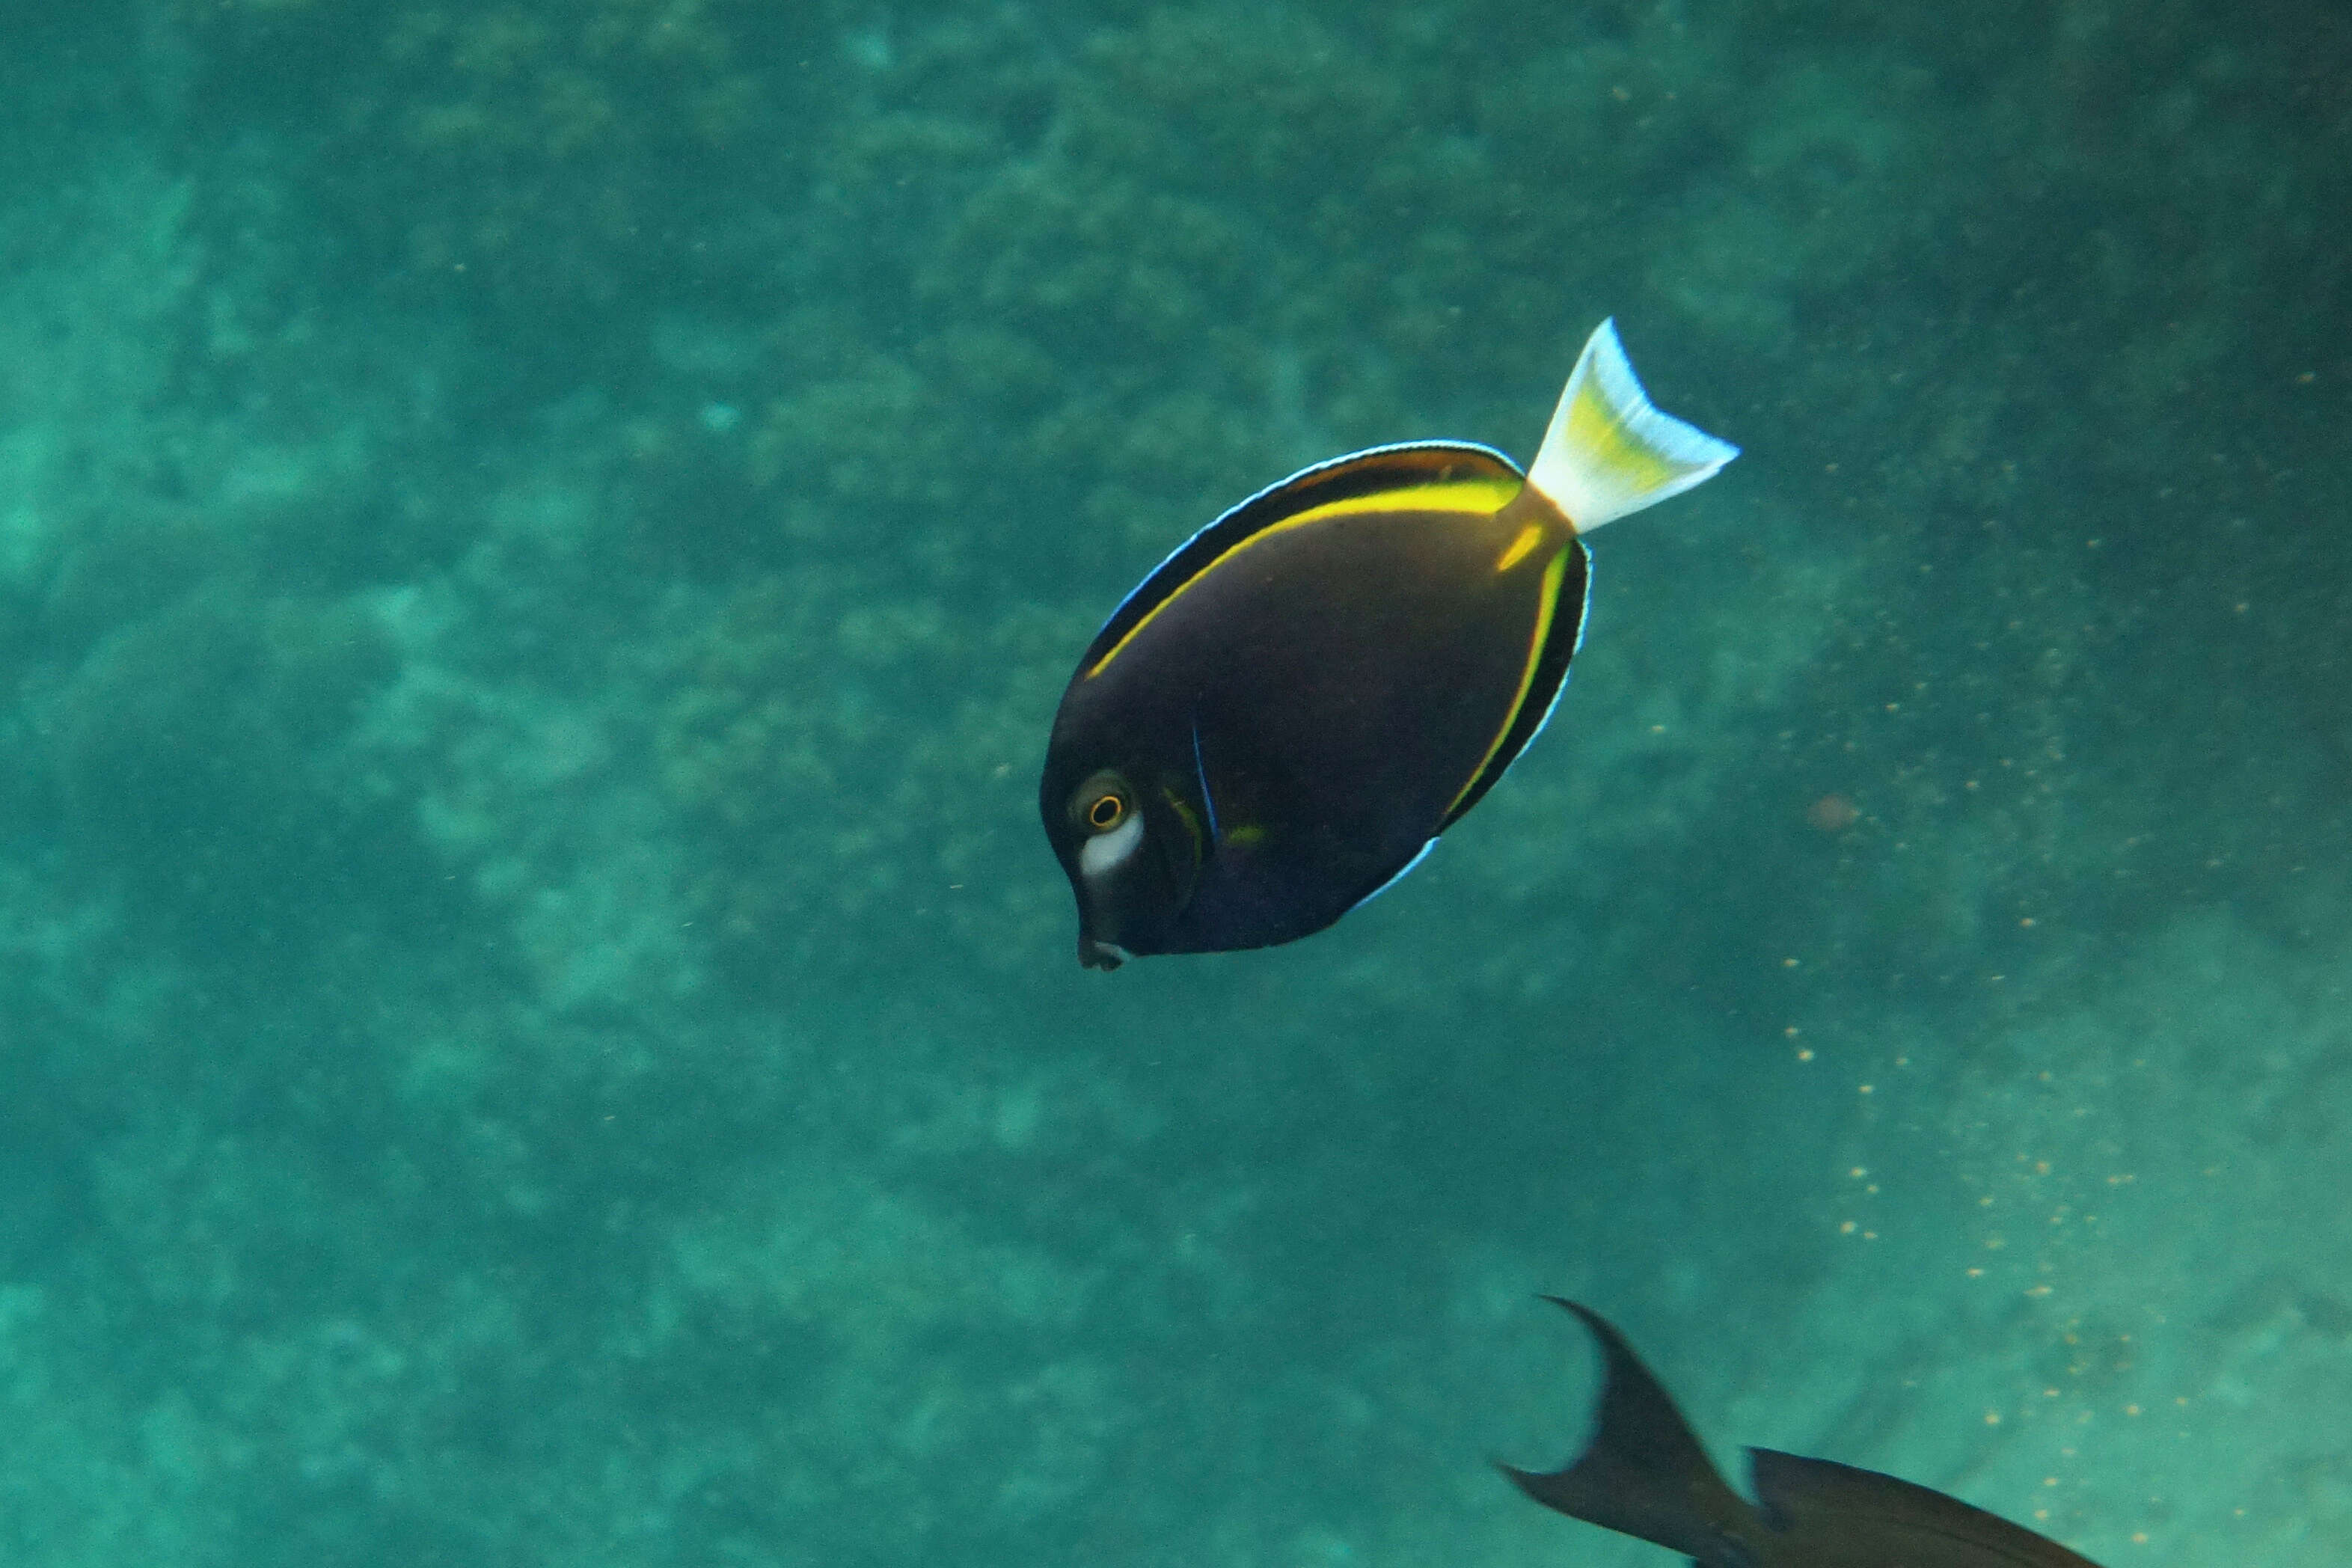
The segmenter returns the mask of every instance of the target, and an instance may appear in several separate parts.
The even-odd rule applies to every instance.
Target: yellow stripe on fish
[[[1516,475],[1507,481],[1486,475],[1474,476],[1382,490],[1324,502],[1245,536],[1207,563],[1150,611],[1084,673],[1087,680],[1098,677],[1142,631],[1195,585],[1246,551],[1283,533],[1346,516],[1402,512],[1438,512],[1486,517],[1493,515],[1525,486]],[[1507,561],[1497,565],[1498,573],[1513,563]]]
[[[1548,563],[1541,584],[1537,616],[1518,686],[1490,745],[1446,808],[1449,820],[1480,781],[1517,723],[1547,648],[1570,548],[1563,546]],[[1529,533],[1541,534],[1532,524],[1519,537],[1526,542]],[[1512,552],[1515,558],[1526,554],[1516,541]]]
[[[1079,658],[1056,714],[1038,792],[1040,816],[1078,901],[1080,961],[1108,970],[1140,954],[1235,951],[1288,942],[1323,929],[1404,876],[1454,822],[1474,809],[1548,722],[1581,640],[1591,581],[1585,536],[1602,525],[1706,479],[1737,450],[1653,406],[1609,323],[1586,342],[1530,466],[1469,441],[1416,442],[1374,447],[1310,467],[1237,503],[1179,546],[1114,608]]]

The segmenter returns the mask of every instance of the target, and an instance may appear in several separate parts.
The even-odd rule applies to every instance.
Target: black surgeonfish
[[[1698,1568],[2097,1568],[2096,1564],[2047,1539],[1940,1492],[1872,1471],[1766,1449],[1749,1448],[1754,1505],[1724,1482],[1666,1392],[1612,1325],[1580,1303],[1547,1297],[1584,1321],[1599,1341],[1605,1361],[1605,1379],[1595,1431],[1581,1457],[1562,1470],[1542,1475],[1500,1467],[1530,1498],[1564,1514],[1684,1553]]]
[[[1241,950],[1288,942],[1321,930],[1402,875],[1486,793],[1548,720],[1582,634],[1589,581],[1585,533],[1706,480],[1738,449],[1655,409],[1641,389],[1610,321],[1586,342],[1529,470],[1480,444],[1428,441],[1372,448],[1308,468],[1235,506],[1177,550],[1118,607],[1087,648],[1059,704],[1040,788],[1044,825],[1077,896],[1082,963],[1107,970],[1137,954]]]

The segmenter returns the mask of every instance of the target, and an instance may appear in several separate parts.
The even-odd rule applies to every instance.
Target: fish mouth
[[[1108,972],[1115,970],[1134,956],[1116,943],[1081,935],[1078,943],[1078,956],[1083,966],[1089,969],[1098,969]]]

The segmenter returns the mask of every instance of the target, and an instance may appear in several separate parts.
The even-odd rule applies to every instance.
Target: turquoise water
[[[0,1559],[11,1564],[1617,1564],[1670,1559],[1527,1504],[1486,1462],[1558,1463],[1584,1431],[1589,1352],[1536,1291],[1575,1295],[1625,1327],[1728,1465],[1748,1442],[1895,1471],[2050,1531],[2105,1563],[2335,1568],[2352,1558],[2352,739],[2344,630],[2352,596],[2352,26],[2326,4],[1812,5],[768,5],[751,0],[97,0],[0,26]],[[1453,435],[1528,457],[1578,342],[1612,313],[1658,401],[1747,451],[1705,489],[1600,536],[1590,637],[1551,729],[1418,873],[1331,931],[1286,949],[1086,972],[1034,800],[1046,724],[1076,652],[1127,587],[1221,507],[1302,463],[1376,441]]]

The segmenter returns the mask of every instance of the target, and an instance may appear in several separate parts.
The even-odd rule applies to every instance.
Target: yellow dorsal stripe
[[[1323,503],[1275,526],[1281,529],[1334,517],[1385,511],[1442,511],[1490,516],[1517,495],[1525,482],[1518,476],[1497,476],[1446,480],[1379,491]]]
[[[1253,532],[1216,556],[1146,614],[1084,674],[1088,680],[1097,676],[1150,625],[1195,584],[1252,546],[1280,533],[1339,517],[1389,511],[1435,511],[1489,517],[1517,494],[1525,483],[1517,475],[1476,477],[1386,489],[1323,503]]]
[[[1536,621],[1517,688],[1492,742],[1444,814],[1449,818],[1483,776],[1511,733],[1537,675],[1548,641],[1570,547],[1562,547],[1547,565],[1541,584]]]

